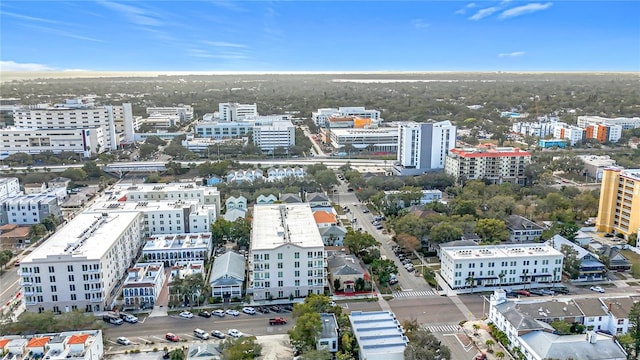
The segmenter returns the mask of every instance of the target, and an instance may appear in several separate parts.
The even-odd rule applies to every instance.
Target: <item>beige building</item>
[[[472,148],[452,149],[446,157],[445,172],[450,175],[456,178],[458,182],[463,183],[467,181],[476,179],[488,181],[495,184],[500,184],[506,182],[523,185],[526,185],[526,177],[524,173],[525,168],[531,163],[531,154],[518,148],[506,147],[497,147],[492,144],[485,144]]]
[[[602,180],[598,215],[596,221],[596,226],[599,231],[610,233],[622,234],[626,239],[632,234],[637,234],[640,229],[640,169],[626,169],[614,166],[604,169]]]

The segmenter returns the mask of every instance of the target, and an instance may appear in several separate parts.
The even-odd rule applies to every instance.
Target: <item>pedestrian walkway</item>
[[[423,326],[425,329],[433,333],[456,333],[462,331],[462,328],[457,324],[434,324],[432,325],[427,325]]]
[[[420,297],[435,296],[439,295],[435,292],[430,290],[424,290],[422,291],[396,291],[391,294],[395,297],[393,298],[408,297]]]

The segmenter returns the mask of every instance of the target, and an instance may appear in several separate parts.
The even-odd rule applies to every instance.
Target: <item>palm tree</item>
[[[474,335],[478,335],[478,331],[480,328],[481,327],[477,324],[473,324],[472,326],[474,330]]]
[[[485,346],[486,344],[487,348],[491,350],[493,345],[495,344],[495,341],[491,339],[489,339],[485,341]]]
[[[505,357],[505,353],[501,351],[499,351],[494,355],[499,359],[503,359]]]
[[[504,277],[505,277],[505,273],[504,272],[500,272],[499,276],[498,274],[499,280],[499,285],[502,286]]]
[[[474,286],[474,283],[475,279],[473,275],[470,275],[470,276],[466,278],[466,282],[471,288],[472,290]]]

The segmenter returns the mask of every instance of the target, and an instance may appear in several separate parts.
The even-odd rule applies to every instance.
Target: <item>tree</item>
[[[432,227],[430,231],[430,241],[434,243],[444,243],[457,240],[463,235],[463,231],[458,227],[448,222],[444,222],[439,224]]]
[[[558,226],[558,233],[562,236],[571,241],[574,241],[576,236],[579,229],[579,226],[573,222],[565,222],[567,223],[563,223]]]
[[[90,160],[85,162],[83,168],[82,168],[89,178],[100,178],[100,177],[105,175],[101,168],[96,165],[98,164],[94,161]]]
[[[485,341],[485,345],[487,346],[490,351],[492,348],[495,343],[495,341],[491,339],[489,339]]]
[[[146,138],[145,143],[146,144],[151,144],[157,146],[162,146],[166,145],[166,141],[157,136],[153,135],[155,136],[150,136]]]
[[[581,260],[577,256],[578,252],[568,245],[562,245],[560,250],[564,257],[563,267],[563,271],[569,275],[571,279],[578,279],[580,272]]]
[[[140,146],[139,151],[139,156],[144,159],[148,158],[149,156],[158,150],[158,148],[156,145],[150,144],[145,143]]]
[[[501,351],[497,351],[499,352],[496,352],[495,356],[499,359],[503,359],[505,357],[505,353]]]
[[[346,246],[352,254],[358,255],[364,250],[380,244],[378,242],[370,233],[356,232],[349,229],[343,241],[344,246]]]
[[[409,213],[409,214],[397,218],[392,222],[392,226],[394,230],[397,234],[404,233],[408,234],[415,237],[421,241],[429,232],[429,228],[428,224],[424,220],[417,216],[413,214]]]
[[[169,352],[169,359],[172,360],[185,360],[186,357],[183,349],[181,348],[176,348],[178,349],[174,349]]]
[[[396,241],[400,247],[407,250],[412,252],[416,250],[421,246],[421,242],[414,236],[405,233],[401,233],[396,236]]]
[[[249,220],[244,218],[239,218],[234,221],[230,223],[229,232],[228,234],[229,238],[237,244],[239,248],[244,248],[248,247],[250,237],[251,229],[251,224]]]
[[[451,359],[451,353],[448,347],[442,344],[433,334],[426,330],[419,327],[418,329],[410,332],[407,335],[409,342],[406,347],[404,353],[404,359],[409,360],[436,359]]]
[[[633,346],[634,352],[636,356],[640,355],[640,303],[636,302],[632,306],[629,315],[629,320],[630,326],[629,333],[633,341]]]
[[[482,238],[484,242],[493,243],[505,241],[509,239],[509,234],[506,228],[506,225],[504,221],[497,219],[481,219],[477,221],[475,228],[475,233]]]
[[[320,350],[315,350],[315,349],[301,355],[300,358],[302,360],[328,360],[332,359],[332,356],[330,352],[326,349]]]
[[[304,352],[315,348],[318,337],[322,328],[322,324],[320,316],[318,313],[306,312],[297,317],[295,327],[288,331],[292,344],[300,349]]]
[[[10,250],[4,250],[0,252],[0,268],[2,268],[10,261],[13,256],[13,252]]]
[[[262,346],[256,342],[256,338],[254,337],[244,336],[236,339],[229,337],[221,344],[223,356],[224,360],[245,360],[258,358],[261,356]]]
[[[376,259],[371,263],[370,268],[372,273],[378,278],[378,282],[382,284],[386,284],[389,282],[391,274],[397,274],[398,272],[397,266],[395,264],[392,260],[386,260]]]
[[[219,246],[223,244],[230,239],[231,227],[231,223],[223,218],[221,217],[216,219],[216,221],[212,224],[211,229],[213,239],[217,246]]]
[[[561,335],[571,334],[570,329],[571,326],[566,322],[562,320],[556,320],[558,321],[553,321],[550,325]]]
[[[327,169],[316,172],[313,176],[317,183],[327,192],[333,185],[339,184],[335,174],[332,170]]]
[[[66,168],[61,174],[62,177],[66,177],[70,179],[75,182],[76,181],[82,181],[86,180],[88,176],[86,172],[82,169],[76,168]]]

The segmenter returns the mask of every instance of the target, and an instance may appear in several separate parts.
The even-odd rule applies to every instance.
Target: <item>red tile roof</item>
[[[10,341],[10,339],[0,339],[0,349],[3,349]]]
[[[325,211],[317,211],[313,213],[314,218],[316,223],[337,223],[337,220],[334,214],[329,213]]]
[[[44,347],[48,342],[50,338],[48,337],[35,337],[31,339],[30,339],[27,345],[28,349],[30,347]]]
[[[67,344],[71,345],[72,344],[85,344],[89,336],[89,334],[81,334],[79,335],[72,335],[67,342]]]

